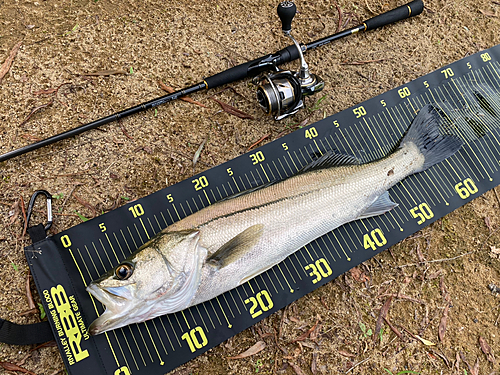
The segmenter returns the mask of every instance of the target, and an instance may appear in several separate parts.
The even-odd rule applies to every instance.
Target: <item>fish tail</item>
[[[461,148],[463,141],[459,138],[455,136],[442,134],[441,131],[443,123],[443,119],[433,105],[429,104],[422,108],[413,121],[410,127],[401,142],[400,149],[411,143],[415,144],[423,155],[425,159],[423,166],[414,173],[420,172],[450,157]]]

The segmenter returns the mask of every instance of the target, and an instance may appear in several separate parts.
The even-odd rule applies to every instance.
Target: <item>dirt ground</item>
[[[252,143],[269,134],[263,143],[276,139],[307,118],[308,124],[386,91],[461,58],[500,43],[500,2],[488,0],[427,0],[423,15],[379,30],[352,36],[306,54],[310,68],[327,82],[321,111],[305,111],[278,123],[262,114],[254,99],[254,88],[246,81],[230,85],[239,95],[228,89],[215,97],[254,116],[254,120],[240,119],[224,112],[210,97],[215,90],[192,95],[208,108],[177,101],[0,164],[0,282],[0,317],[22,324],[38,321],[40,313],[21,315],[29,309],[25,288],[28,268],[22,249],[30,240],[23,232],[22,198],[25,205],[34,191],[42,188],[54,194],[54,234],[82,222],[81,216],[90,218],[126,202],[149,194],[244,153]],[[488,284],[500,285],[500,200],[492,190],[406,240],[174,371],[173,374],[405,374],[500,374],[500,295],[491,293]],[[0,84],[0,153],[8,151],[164,94],[157,81],[179,89],[227,68],[290,45],[281,34],[275,1],[143,0],[0,0],[0,64],[7,58],[15,44],[22,42],[9,71]],[[303,43],[334,33],[339,24],[339,13],[334,0],[296,1],[299,11],[293,23],[295,37]],[[15,363],[39,375],[64,373],[64,365],[56,347],[36,349],[0,344],[0,362]],[[405,3],[399,0],[337,0],[342,13],[341,29]],[[383,323],[383,334],[373,335],[379,312],[390,294],[395,294],[387,317],[400,336]],[[262,340],[266,349],[246,359],[227,360]],[[448,301],[446,332],[442,342],[437,335]],[[199,145],[208,138],[197,165],[193,169],[191,161]],[[289,343],[316,325],[307,339]],[[32,282],[35,303],[40,301]],[[416,335],[435,344],[430,347]],[[364,62],[356,66],[343,63]],[[40,213],[33,220],[43,220]]]

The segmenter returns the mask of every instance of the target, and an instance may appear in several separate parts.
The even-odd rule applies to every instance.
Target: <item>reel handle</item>
[[[291,24],[294,17],[296,13],[296,5],[291,1],[283,1],[278,5],[277,10],[278,15],[282,23],[282,31],[288,34],[291,30]]]
[[[389,24],[395,22],[418,15],[423,12],[424,4],[422,0],[414,0],[414,1],[374,17],[364,22],[365,27],[365,31],[375,29]]]

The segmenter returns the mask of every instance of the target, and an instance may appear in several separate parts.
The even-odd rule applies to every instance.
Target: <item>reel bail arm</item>
[[[278,5],[277,12],[282,24],[282,30],[285,36],[289,37],[294,44],[297,50],[300,63],[300,69],[298,72],[286,71],[280,71],[275,64],[274,69],[277,71],[273,74],[263,74],[253,83],[258,82],[257,99],[259,104],[266,114],[275,116],[275,120],[280,120],[295,113],[304,106],[303,97],[308,96],[320,91],[324,88],[324,81],[317,76],[310,73],[308,65],[303,54],[302,48],[296,40],[291,34],[291,24],[296,12],[296,5],[290,1],[284,1]]]

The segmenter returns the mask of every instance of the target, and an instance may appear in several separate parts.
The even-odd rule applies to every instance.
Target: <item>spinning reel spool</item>
[[[266,61],[261,61],[258,68],[262,69],[266,65],[275,72],[269,73],[264,73],[254,78],[253,83],[258,86],[257,91],[257,99],[259,104],[266,114],[275,116],[275,120],[280,120],[286,117],[297,113],[299,109],[304,107],[304,97],[314,94],[320,91],[324,88],[324,81],[316,75],[311,73],[303,55],[302,48],[291,34],[291,24],[296,12],[296,7],[294,3],[290,1],[284,1],[278,5],[277,12],[281,20],[283,33],[292,40],[298,51],[300,62],[300,70],[296,72],[285,70],[280,70],[277,66],[274,60]]]

